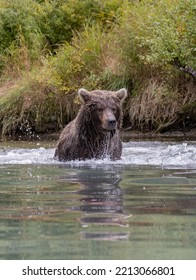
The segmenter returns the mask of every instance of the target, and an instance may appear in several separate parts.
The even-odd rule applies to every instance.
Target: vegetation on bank
[[[164,0],[160,1],[144,0],[120,1],[114,0],[0,0],[0,129],[1,135],[27,134],[61,130],[60,129],[77,114],[79,106],[77,91],[81,86],[90,90],[97,88],[115,90],[125,86],[130,94],[125,103],[124,112],[124,123],[127,128],[145,131],[162,131],[176,127],[188,129],[196,125],[196,9],[195,0]]]

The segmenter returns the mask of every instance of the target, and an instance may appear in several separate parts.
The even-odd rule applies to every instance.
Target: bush
[[[69,0],[65,1],[61,0],[51,1],[47,2],[42,5],[42,12],[39,19],[40,28],[42,32],[46,37],[52,48],[55,48],[66,41],[70,42],[74,31],[82,29],[86,24],[91,25],[98,23],[104,26],[107,25],[109,28],[116,18],[116,14],[118,9],[121,5],[120,1],[114,0],[106,0],[102,1],[94,0]]]
[[[188,0],[172,1],[168,0],[160,1],[150,1],[144,0],[142,1],[138,1],[130,2],[123,15],[122,26],[127,35],[127,38],[130,38],[132,42],[131,46],[137,47],[137,54],[141,61],[151,67],[165,67],[167,72],[171,65],[175,65],[176,60],[182,66],[186,65],[195,68],[196,63],[196,40],[195,17],[196,8],[194,0]]]
[[[17,1],[11,0],[6,1],[2,0],[0,2],[2,6],[0,10],[0,70],[6,72],[9,77],[13,72],[15,76],[20,75],[23,70],[27,71],[31,69],[32,64],[37,63],[41,56],[44,48],[45,42],[43,34],[41,34],[38,23],[36,19],[36,16],[39,10],[39,5],[35,1],[31,0],[21,0]],[[6,68],[4,71],[4,67]]]
[[[58,130],[63,128],[63,124],[75,116],[78,109],[78,105],[73,103],[73,96],[70,95],[65,99],[61,92],[56,90],[54,87],[50,87],[48,83],[46,85],[42,76],[41,80],[38,75],[32,79],[27,79],[21,80],[10,89],[7,91],[6,95],[1,96],[0,101],[0,121],[1,125],[0,128],[2,136],[9,135],[12,137],[15,135],[24,135],[32,136],[37,133],[44,133]]]
[[[89,89],[99,88],[103,87],[109,89],[115,89],[126,85],[125,71],[122,69],[123,67],[120,62],[120,55],[121,49],[118,45],[118,38],[115,31],[116,30],[108,32],[99,25],[97,24],[90,27],[86,26],[82,33],[76,33],[72,41],[71,45],[67,43],[62,46],[57,53],[57,55],[49,60],[50,78],[51,83],[56,85],[60,89],[67,93],[76,91],[80,87],[85,87]]]
[[[168,0],[160,1],[150,1],[145,0],[141,1],[124,1],[123,14],[120,20],[119,35],[123,47],[122,50],[124,61],[124,66],[129,74],[133,84],[132,95],[128,101],[129,121],[132,128],[162,131],[163,129],[167,129],[175,123],[181,122],[179,113],[185,104],[191,104],[196,101],[194,82],[190,77],[196,78],[196,51],[195,47],[196,43],[195,16],[195,1],[189,0],[172,1]]]
[[[73,0],[39,1],[27,0],[29,5],[23,5],[25,0],[9,1],[0,0],[3,4],[0,9],[2,25],[0,31],[5,40],[0,37],[0,60],[7,66],[4,70],[4,81],[15,74],[15,85],[8,87],[0,101],[0,118],[4,135],[20,126],[25,127],[26,123],[38,131],[41,127],[48,128],[43,124],[55,123],[53,129],[57,130],[75,116],[78,108],[77,89],[83,87],[89,89],[102,88],[110,90],[115,90],[125,86],[131,93],[126,101],[125,110],[127,125],[140,129],[154,129],[159,131],[170,126],[174,123],[179,123],[180,117],[179,112],[187,112],[196,101],[194,82],[190,75],[194,78],[195,60],[195,28],[194,23],[195,9],[194,0],[128,1],[106,0],[102,1],[96,0]],[[16,78],[20,77],[21,81]]]
[[[116,0],[106,0],[102,1],[94,0],[60,0],[52,1],[18,0],[19,1],[11,0],[0,0],[0,71],[2,71],[6,65],[7,72],[14,68],[15,75],[19,75],[22,70],[28,71],[37,59],[41,61],[43,53],[51,52],[55,54],[58,47],[65,42],[70,42],[75,31],[83,29],[85,24],[92,25],[97,22],[101,25],[110,28],[115,21],[118,10],[122,4]],[[25,61],[24,66],[21,65],[21,61]]]

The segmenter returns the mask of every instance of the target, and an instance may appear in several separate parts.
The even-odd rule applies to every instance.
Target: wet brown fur
[[[125,89],[116,92],[96,90],[91,92],[82,89],[78,91],[83,103],[76,118],[65,127],[60,136],[55,153],[55,158],[61,161],[80,160],[95,158],[103,158],[109,155],[112,160],[120,159],[122,151],[122,143],[121,143],[119,130],[122,124],[122,104],[127,94]]]

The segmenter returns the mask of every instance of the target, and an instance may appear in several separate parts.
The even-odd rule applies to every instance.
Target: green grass
[[[128,89],[129,94],[124,106],[124,112],[126,119],[126,125],[136,129],[161,131],[173,125],[182,123],[182,114],[178,113],[186,111],[193,124],[195,114],[189,114],[196,101],[195,80],[192,76],[182,71],[186,66],[196,70],[196,60],[195,5],[193,0],[186,0],[172,1],[168,0],[158,1],[140,1],[94,0],[42,1],[28,0],[28,6],[24,0],[16,1],[12,0],[6,1],[0,0],[0,69],[1,73],[0,80],[0,131],[3,136],[16,133],[25,133],[29,129],[37,132],[58,131],[77,114],[79,106],[77,92],[80,87],[84,87],[90,90],[97,88],[115,90],[124,87]],[[177,67],[176,60],[181,67]]]

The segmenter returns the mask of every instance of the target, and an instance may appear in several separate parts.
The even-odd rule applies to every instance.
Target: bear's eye
[[[103,112],[103,108],[97,108],[97,112],[99,113]]]
[[[113,113],[116,113],[117,110],[116,107],[112,107],[111,110],[112,108]]]
[[[90,108],[93,109],[97,106],[94,104],[90,104]]]

